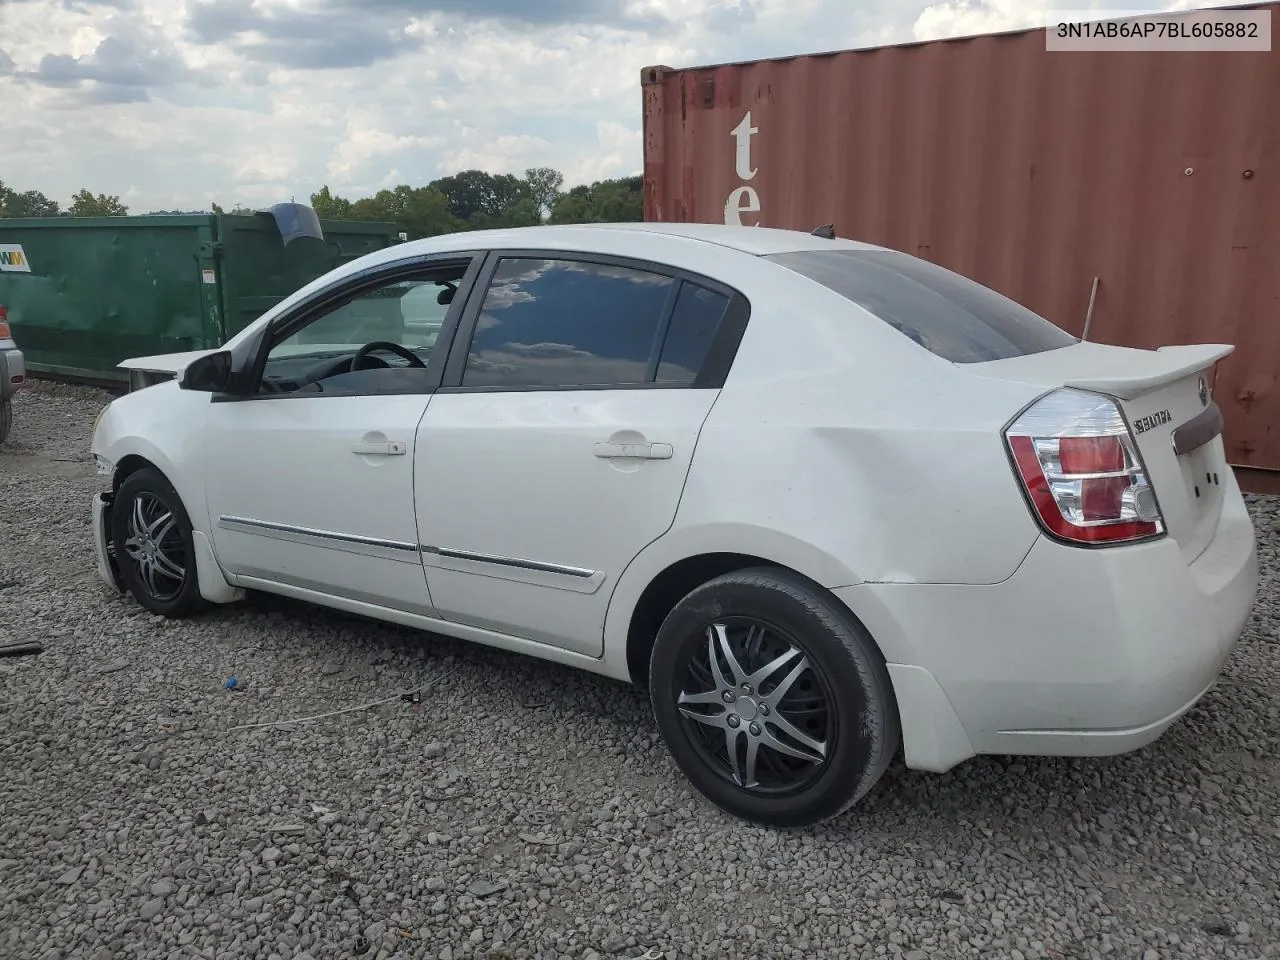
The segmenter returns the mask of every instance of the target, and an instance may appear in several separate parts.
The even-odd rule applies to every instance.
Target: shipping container
[[[1187,342],[1227,342],[1237,348],[1215,371],[1215,395],[1224,412],[1227,453],[1246,491],[1280,492],[1280,52],[1066,52],[1046,50],[1046,31],[1035,30],[683,69],[654,66],[642,70],[645,220],[717,222],[810,230],[832,223],[838,235],[914,254],[971,277],[1028,306],[1079,337],[1142,349]],[[1247,5],[1251,10],[1276,11],[1280,3]]]
[[[130,357],[215,348],[300,287],[340,264],[398,242],[398,228],[391,223],[319,221],[308,206],[285,204],[254,215],[201,214],[89,218],[0,219],[0,301],[26,354],[28,372],[57,378],[109,383],[129,379],[116,365]]]

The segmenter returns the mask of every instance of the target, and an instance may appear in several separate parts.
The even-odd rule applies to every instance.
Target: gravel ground
[[[1254,499],[1266,577],[1255,614],[1222,683],[1156,745],[1133,756],[1103,760],[977,759],[942,777],[893,769],[862,806],[822,829],[779,833],[730,820],[693,794],[664,752],[640,692],[581,672],[284,602],[259,600],[176,625],[149,616],[96,581],[88,538],[88,498],[98,483],[87,462],[87,436],[105,393],[38,382],[18,397],[13,439],[0,453],[0,637],[42,639],[44,655],[0,663],[0,956],[7,958],[516,958],[664,956],[668,958],[1280,957],[1280,674],[1278,663],[1280,504]],[[243,725],[348,711],[308,723],[244,729]],[[420,704],[400,699],[421,688]]]

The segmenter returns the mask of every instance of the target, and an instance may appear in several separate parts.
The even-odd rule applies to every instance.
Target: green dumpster
[[[128,373],[115,367],[126,358],[215,348],[300,287],[340,264],[399,242],[395,224],[351,221],[319,221],[309,207],[285,203],[266,212],[250,215],[205,214],[86,218],[0,219],[0,300],[27,358],[27,371],[60,379],[128,382]]]

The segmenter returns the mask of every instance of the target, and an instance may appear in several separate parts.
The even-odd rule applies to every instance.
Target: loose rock
[[[258,597],[181,621],[153,617],[99,583],[88,539],[88,500],[101,483],[84,459],[89,430],[107,396],[96,389],[33,382],[16,399],[13,437],[0,450],[0,581],[22,581],[0,595],[0,636],[41,632],[45,655],[0,666],[0,958],[102,960],[352,958],[357,938],[372,933],[365,959],[505,960],[634,959],[655,943],[669,960],[918,960],[1093,958],[1280,960],[1280,918],[1268,880],[1276,872],[1280,781],[1271,770],[1280,739],[1280,499],[1251,497],[1262,578],[1252,616],[1219,684],[1153,745],[1129,755],[1096,759],[974,758],[942,776],[893,769],[856,808],[814,830],[767,830],[724,816],[689,788],[656,734],[646,692],[555,665],[287,601]],[[393,702],[310,722],[232,731],[239,724],[312,717],[388,698]],[[432,683],[417,712],[393,698]],[[233,698],[220,685],[231,674],[254,681]]]

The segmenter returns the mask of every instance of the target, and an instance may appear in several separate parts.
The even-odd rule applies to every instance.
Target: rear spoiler
[[[1064,386],[1112,395],[1124,399],[1132,399],[1142,394],[1207,369],[1234,351],[1234,345],[1220,344],[1170,345],[1135,356],[1131,370],[1126,373],[1069,379],[1064,381]]]

